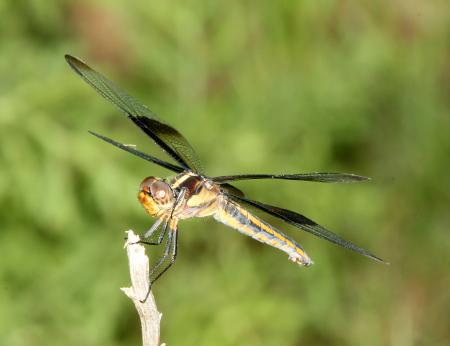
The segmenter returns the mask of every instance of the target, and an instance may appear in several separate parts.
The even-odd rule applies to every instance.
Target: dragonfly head
[[[169,184],[168,184],[163,180],[159,178],[153,177],[146,177],[142,182],[139,188],[138,199],[143,206],[150,215],[154,216],[158,216],[166,211],[171,209],[175,202],[175,198],[172,190]]]

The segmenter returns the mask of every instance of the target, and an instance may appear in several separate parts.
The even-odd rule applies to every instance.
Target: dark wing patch
[[[175,129],[159,120],[157,116],[148,108],[140,102],[119,88],[104,76],[94,70],[78,59],[69,55],[65,55],[66,60],[73,70],[78,74],[103,97],[112,103],[122,111],[140,128],[151,138],[179,164],[184,168],[192,170],[198,173],[202,173],[202,168],[199,160],[194,150],[185,138]]]
[[[227,183],[224,183],[219,185],[222,190],[223,191],[224,191],[228,194],[235,195],[240,197],[244,197],[245,196],[244,192],[232,185]]]
[[[238,202],[241,202],[263,211],[307,232],[338,245],[356,252],[372,259],[378,262],[388,264],[388,263],[364,249],[359,247],[352,243],[340,237],[334,233],[326,229],[315,222],[302,215],[292,211],[277,207],[265,204],[242,197],[234,195],[227,195],[232,199]]]
[[[183,136],[174,128],[160,121],[143,116],[133,117],[129,116],[130,119],[148,135],[161,147],[165,150],[181,157],[186,164],[186,168],[190,169],[199,174],[203,172],[200,162],[197,155],[194,150]]]

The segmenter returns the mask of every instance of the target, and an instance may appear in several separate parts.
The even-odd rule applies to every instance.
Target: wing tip
[[[72,60],[72,59],[76,59],[71,55],[66,53],[65,55],[64,53],[65,60],[68,62]]]
[[[120,147],[124,145],[111,139],[107,137],[90,130],[88,130],[88,133],[104,141],[120,148]]]
[[[84,68],[87,68],[87,66],[84,62],[77,58],[69,54],[65,54],[64,56],[66,61],[72,69],[76,72],[81,75],[81,71],[80,70]]]
[[[65,54],[64,57],[67,63],[72,66],[73,65],[80,60],[78,59],[73,56],[69,54]]]
[[[390,262],[388,262],[370,253],[364,253],[362,254],[369,258],[379,263],[385,264],[386,265],[390,265]]]
[[[363,176],[358,176],[361,182],[362,181],[369,181],[373,179],[371,177]]]
[[[88,130],[87,132],[92,135],[98,137],[102,137],[102,136],[91,130]]]

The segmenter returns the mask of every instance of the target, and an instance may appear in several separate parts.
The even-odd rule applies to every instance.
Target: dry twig
[[[132,286],[128,288],[120,288],[134,303],[140,318],[142,333],[143,346],[158,346],[160,337],[160,322],[162,315],[157,309],[156,303],[152,292],[150,292],[147,299],[143,302],[148,292],[149,284],[149,259],[145,253],[145,249],[143,245],[138,243],[140,239],[132,230],[129,230],[127,240],[125,244],[129,261],[130,274]]]

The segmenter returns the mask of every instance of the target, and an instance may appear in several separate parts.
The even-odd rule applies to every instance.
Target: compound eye
[[[147,177],[142,181],[140,185],[139,190],[144,192],[147,193],[151,193],[151,187],[154,182],[159,181],[154,177]]]
[[[162,181],[156,181],[151,184],[150,189],[151,195],[156,199],[161,200],[165,200],[170,198],[171,194],[171,190],[168,184]]]

